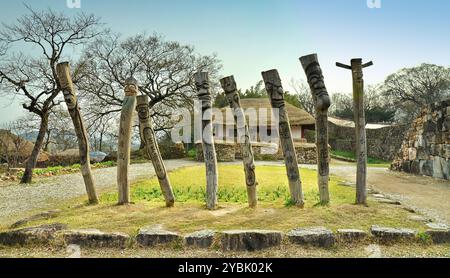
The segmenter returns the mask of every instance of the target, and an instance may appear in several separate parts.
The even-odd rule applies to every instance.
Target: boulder
[[[182,237],[177,233],[168,231],[158,228],[150,227],[140,229],[138,234],[136,238],[137,242],[142,246],[154,246],[162,244],[166,244],[175,243],[182,241]]]
[[[314,228],[305,228],[307,229],[299,228],[290,231],[287,235],[288,238],[292,243],[304,245],[309,245],[321,247],[330,247],[334,245],[335,239],[333,233],[329,230],[323,227],[316,227]]]
[[[282,240],[282,234],[280,231],[262,230],[231,230],[222,232],[221,237],[222,250],[233,251],[251,251],[260,250],[280,245]]]
[[[15,229],[21,226],[23,226],[30,222],[38,220],[45,220],[56,217],[61,211],[58,209],[54,210],[51,210],[40,213],[26,218],[20,220],[14,223],[10,226],[11,229]]]
[[[48,243],[56,237],[56,233],[67,228],[67,225],[59,223],[52,223],[54,224],[49,224],[32,227],[15,230],[9,231],[0,232],[0,244],[9,246],[14,245],[39,244],[44,243]]]
[[[371,234],[375,237],[383,241],[388,241],[386,242],[392,241],[407,240],[411,240],[415,238],[418,231],[414,230],[405,228],[399,228],[381,227],[375,225],[371,227]]]
[[[67,231],[62,234],[66,244],[74,244],[82,246],[91,247],[118,247],[125,248],[130,239],[129,235],[122,233],[118,232],[108,233],[102,232],[96,229],[82,229],[80,230],[73,230]]]
[[[214,240],[215,232],[211,230],[201,230],[203,231],[198,231],[187,235],[183,238],[185,238],[185,242],[187,246],[202,248],[208,248],[212,246]]]
[[[337,237],[340,241],[349,242],[357,242],[362,240],[368,237],[368,233],[365,231],[357,229],[338,229],[337,232]]]

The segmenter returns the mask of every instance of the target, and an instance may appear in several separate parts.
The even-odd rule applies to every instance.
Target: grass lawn
[[[132,185],[131,196],[133,204],[124,206],[117,206],[117,192],[103,192],[100,196],[100,205],[92,206],[86,205],[84,197],[72,200],[61,206],[62,213],[54,219],[30,222],[29,226],[38,224],[59,222],[68,224],[70,228],[95,228],[106,231],[119,231],[135,235],[140,227],[160,224],[167,229],[185,233],[203,229],[225,230],[230,229],[273,229],[285,231],[298,227],[325,226],[334,230],[340,228],[359,228],[367,230],[374,224],[396,227],[406,227],[424,230],[425,225],[406,219],[411,213],[399,207],[369,201],[368,207],[354,205],[355,189],[341,184],[339,177],[330,177],[330,191],[332,203],[328,206],[317,205],[319,201],[315,170],[301,169],[306,205],[304,209],[289,206],[289,196],[288,183],[284,167],[270,166],[257,167],[256,172],[259,183],[258,188],[259,205],[257,209],[247,209],[247,202],[243,168],[239,165],[219,165],[219,209],[215,211],[207,211],[204,206],[205,186],[205,170],[203,166],[188,167],[174,171],[169,174],[177,201],[174,208],[165,208],[157,179],[141,181]],[[3,223],[0,229],[5,229],[12,223]]]

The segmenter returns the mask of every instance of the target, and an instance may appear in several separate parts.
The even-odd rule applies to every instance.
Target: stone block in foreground
[[[371,229],[371,233],[374,237],[383,241],[388,241],[386,242],[395,241],[410,240],[414,240],[417,234],[417,231],[412,229],[402,228],[392,228],[388,227],[372,226]]]
[[[126,234],[118,232],[108,233],[103,232],[96,229],[83,229],[79,230],[75,230],[67,231],[63,233],[63,238],[67,244],[76,244],[81,246],[92,247],[114,247],[125,248],[130,239],[130,236]]]
[[[174,243],[182,241],[182,237],[177,233],[156,228],[141,228],[136,238],[137,242],[142,246],[154,246],[162,244],[167,244]]]
[[[341,241],[350,243],[353,242],[358,242],[368,237],[368,233],[365,231],[357,229],[338,229],[337,232],[337,238]]]
[[[450,229],[429,229],[431,230],[427,230],[425,233],[430,236],[431,240],[436,244],[441,244],[450,243]]]
[[[184,236],[186,245],[192,247],[204,248],[208,248],[212,246],[214,240],[215,232],[211,230],[201,230],[203,231],[199,231],[186,235],[185,238]]]
[[[291,231],[287,234],[289,241],[296,244],[305,245],[310,245],[319,247],[323,247],[327,248],[333,246],[335,242],[335,238],[331,230],[329,230],[323,227],[316,227],[314,228],[298,228]]]
[[[280,245],[282,240],[282,232],[278,231],[264,230],[231,230],[227,231],[223,231],[221,234],[222,240],[221,238],[222,249],[228,251],[253,251],[260,250]]]
[[[0,244],[9,246],[13,245],[17,245],[36,244],[48,243],[56,237],[56,233],[67,228],[67,225],[59,223],[52,223],[54,224],[49,224],[32,227],[24,228],[16,230],[0,232]]]

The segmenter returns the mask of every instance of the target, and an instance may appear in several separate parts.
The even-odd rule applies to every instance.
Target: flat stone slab
[[[11,229],[15,229],[21,226],[23,226],[30,222],[38,220],[45,220],[53,218],[57,216],[61,211],[57,209],[58,210],[51,210],[40,213],[26,218],[20,220],[14,223],[10,226]]]
[[[125,248],[130,239],[130,236],[126,234],[118,232],[108,233],[103,232],[96,229],[82,229],[80,230],[73,230],[67,231],[62,234],[66,244],[74,244],[82,246],[91,247],[116,247]]]
[[[424,216],[418,215],[411,215],[406,218],[409,220],[420,222],[430,222],[430,219]]]
[[[293,243],[298,244],[305,245],[309,245],[321,247],[329,247],[333,246],[335,242],[335,238],[331,230],[329,230],[323,227],[315,227],[313,228],[298,228],[291,231],[287,234],[288,239]]]
[[[59,223],[52,223],[54,224],[49,224],[32,227],[24,228],[10,231],[0,232],[0,244],[9,246],[14,245],[39,244],[43,243],[47,243],[56,238],[56,232],[66,229],[67,225]]]
[[[140,229],[138,234],[136,238],[137,242],[142,246],[157,246],[155,245],[174,243],[182,241],[183,238],[177,233],[161,229],[159,228],[149,227]]]
[[[204,248],[208,248],[211,247],[214,241],[215,233],[215,231],[209,230],[201,230],[203,231],[198,231],[187,235],[184,237],[186,245],[192,247]]]
[[[443,223],[427,223],[426,226],[431,229],[440,230],[446,230],[450,228],[449,226]]]
[[[425,233],[430,236],[430,237],[435,244],[441,244],[450,243],[450,229],[434,229],[432,230],[427,230]]]
[[[228,231],[223,231],[221,234],[221,239],[222,249],[228,251],[251,251],[260,250],[280,245],[282,240],[282,232],[278,231],[268,230],[230,230]]]
[[[337,232],[337,237],[341,240],[345,242],[357,242],[364,239],[368,237],[368,233],[365,231],[357,229],[338,229]]]
[[[401,205],[401,202],[395,200],[384,198],[375,198],[375,202],[376,201],[379,203],[394,205]]]
[[[399,228],[381,227],[375,225],[371,227],[371,234],[375,237],[384,241],[410,240],[414,239],[416,237],[417,231],[412,229],[403,228]]]

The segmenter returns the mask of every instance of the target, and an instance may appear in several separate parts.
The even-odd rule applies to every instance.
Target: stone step
[[[291,231],[287,234],[288,239],[293,243],[303,245],[309,245],[327,248],[333,246],[335,242],[335,238],[331,230],[329,230],[323,227],[315,227],[313,228],[298,228]]]
[[[414,240],[417,234],[417,231],[412,229],[402,228],[398,228],[382,227],[375,225],[371,227],[371,234],[376,238],[383,241],[389,242],[407,240]]]
[[[56,238],[57,232],[65,229],[68,227],[64,224],[58,223],[52,223],[54,224],[49,224],[15,230],[0,232],[0,244],[10,246],[15,245],[38,244],[44,244],[48,243]]]
[[[96,229],[82,229],[78,230],[72,230],[63,232],[63,237],[67,245],[68,244],[76,244],[81,246],[92,247],[114,247],[125,248],[130,240],[130,236],[126,234],[118,232],[107,233],[100,231]]]
[[[368,233],[365,231],[357,229],[338,229],[337,232],[337,238],[341,241],[349,243],[356,242],[358,242],[368,237]]]
[[[228,251],[253,251],[260,250],[280,245],[282,240],[282,232],[278,231],[266,230],[230,230],[228,231],[223,231],[221,234],[221,239],[222,249]]]
[[[450,229],[429,229],[431,230],[427,230],[425,233],[430,236],[431,240],[436,244],[443,244],[450,243]]]
[[[211,247],[214,241],[215,236],[215,232],[211,230],[201,230],[203,231],[198,231],[187,235],[184,237],[186,245],[190,247],[204,248],[208,248]]]
[[[174,232],[168,231],[158,228],[150,227],[140,229],[138,234],[136,238],[137,242],[142,246],[152,247],[157,245],[174,243],[181,242],[183,239],[179,234]]]

